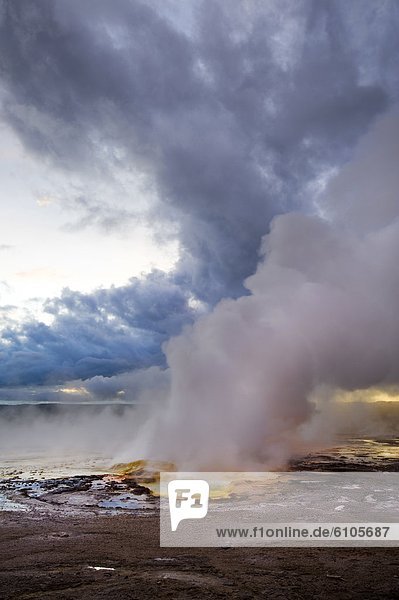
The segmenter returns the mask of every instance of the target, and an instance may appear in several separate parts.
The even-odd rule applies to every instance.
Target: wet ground
[[[81,461],[81,468],[77,459],[58,462],[54,460],[52,464],[40,457],[35,461],[34,456],[27,461],[22,470],[17,467],[22,463],[17,457],[3,462],[0,466],[0,511],[15,511],[46,512],[63,509],[74,514],[89,512],[96,514],[109,510],[113,513],[126,510],[147,510],[155,507],[157,500],[145,481],[141,484],[140,479],[135,476],[131,478],[119,475],[115,472],[104,473],[104,461],[92,459]],[[399,438],[375,438],[365,439],[353,438],[321,452],[316,452],[292,461],[287,470],[322,471],[380,471],[399,472]],[[76,474],[80,467],[82,474]]]
[[[66,518],[56,512],[34,519],[29,513],[9,512],[0,514],[0,599],[5,600],[52,599],[63,600],[126,599],[143,600],[161,598],[184,600],[188,598],[232,599],[247,600],[261,598],[284,600],[338,600],[399,600],[399,549],[367,548],[281,548],[263,549],[245,548],[159,548],[159,519],[157,510],[140,513],[132,511],[120,513],[115,516],[82,514]]]
[[[94,463],[81,474],[67,468],[57,470],[37,466],[35,471],[18,468],[18,462],[9,461],[1,466],[0,500],[0,600],[29,599],[100,599],[215,598],[321,599],[399,600],[399,548],[159,548],[159,503],[145,483],[111,473],[92,472],[100,469]],[[373,471],[399,471],[399,443],[397,438],[355,440],[299,459],[291,464],[292,470]]]
[[[156,501],[150,490],[131,479],[117,477],[113,475],[77,475],[63,478],[52,478],[40,480],[30,479],[11,478],[0,481],[0,510],[29,512],[36,514],[60,511],[74,515],[89,511],[94,514],[108,510],[145,510],[153,508]]]
[[[314,452],[291,462],[291,468],[295,470],[330,471],[384,471],[399,472],[399,438],[395,437],[382,437],[380,438],[343,438],[341,442],[332,447],[319,452]]]

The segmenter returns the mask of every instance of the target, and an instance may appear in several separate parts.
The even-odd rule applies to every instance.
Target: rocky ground
[[[97,514],[116,509],[137,510],[147,510],[153,508],[157,501],[148,488],[139,484],[136,480],[113,475],[77,475],[59,478],[38,479],[21,479],[17,477],[0,480],[0,509],[27,512],[31,512],[37,515],[66,512],[71,515],[83,513]]]
[[[1,600],[16,599],[105,599],[208,598],[324,599],[399,600],[399,549],[363,548],[312,549],[306,548],[264,549],[244,548],[192,549],[159,548],[159,524],[157,508],[146,512],[136,511],[112,516],[108,514],[93,515],[89,512],[73,516],[62,516],[62,511],[40,516],[21,512],[3,512],[0,516],[0,596]]]
[[[52,478],[28,478],[9,472],[8,477],[0,481],[0,535],[0,600],[57,599],[168,599],[207,598],[306,600],[310,598],[326,600],[399,600],[399,548],[159,548],[159,514],[158,501],[151,491],[145,477],[137,477],[137,468],[134,478],[118,475],[89,474]],[[366,447],[355,454],[341,450],[327,455],[315,454],[293,464],[291,469],[334,470],[398,470],[397,446],[391,441],[387,450],[382,443],[371,461]]]

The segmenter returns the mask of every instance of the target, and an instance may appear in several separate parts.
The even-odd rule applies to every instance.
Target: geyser
[[[279,465],[304,443],[303,428],[316,412],[312,398],[320,387],[336,390],[359,390],[399,383],[399,321],[397,317],[399,240],[399,170],[396,163],[399,152],[399,112],[395,110],[381,119],[361,141],[350,163],[331,179],[311,215],[292,213],[275,218],[270,231],[263,239],[262,258],[254,275],[244,282],[249,294],[238,299],[221,301],[213,311],[167,343],[165,350],[170,371],[170,389],[166,405],[156,413],[143,429],[134,449],[135,455],[172,461],[183,468],[230,468]]]

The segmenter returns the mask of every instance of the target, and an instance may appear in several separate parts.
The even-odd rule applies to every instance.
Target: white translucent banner
[[[161,496],[160,537],[161,546],[186,546],[190,547],[229,546],[399,546],[399,473],[383,472],[321,472],[211,473],[175,473],[165,472],[161,474],[160,491]]]

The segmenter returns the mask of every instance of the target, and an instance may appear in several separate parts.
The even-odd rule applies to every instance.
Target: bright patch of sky
[[[27,310],[48,322],[52,318],[41,311],[41,300],[58,295],[64,287],[86,292],[101,286],[124,285],[132,276],[139,276],[156,268],[167,271],[172,269],[178,257],[178,246],[175,239],[158,241],[143,214],[152,202],[151,191],[145,189],[139,176],[112,185],[83,182],[85,191],[105,199],[109,207],[109,215],[92,200],[81,196],[80,184],[70,180],[24,150],[14,133],[3,123],[0,132],[0,179],[2,183],[0,194],[2,217],[0,224],[0,305],[15,306],[8,314],[17,319],[26,317]],[[135,194],[135,204],[140,206],[142,212],[129,213],[126,207],[131,194]]]

